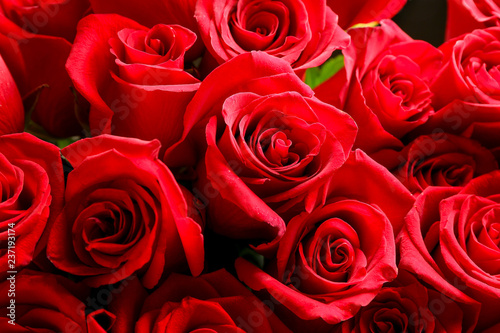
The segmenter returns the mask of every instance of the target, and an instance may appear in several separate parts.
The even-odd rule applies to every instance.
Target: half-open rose
[[[164,150],[182,134],[182,119],[186,106],[193,96],[199,85],[199,81],[184,69],[184,53],[195,43],[196,35],[182,26],[158,24],[150,29],[122,16],[111,14],[108,15],[91,15],[83,19],[79,25],[79,31],[67,63],[67,68],[76,88],[91,103],[90,114],[81,116],[88,119],[92,136],[104,133],[138,138],[146,140],[159,139]]]
[[[355,146],[370,154],[381,149],[402,147],[400,139],[416,127],[426,122],[433,111],[431,103],[432,93],[429,87],[441,64],[442,53],[426,42],[413,40],[392,21],[382,20],[379,27],[352,28],[349,32],[352,38],[352,44],[343,52],[345,56],[345,68],[315,89],[318,98],[347,112],[354,118],[360,129]]]
[[[321,0],[314,3],[310,1],[233,0],[202,0],[197,2],[195,16],[197,20],[200,33],[209,52],[220,64],[242,53],[252,51],[262,51],[283,59],[292,65],[296,69],[304,69],[320,65],[329,58],[332,52],[336,49],[347,47],[350,38],[337,24],[337,16],[326,4],[326,0]]]
[[[203,269],[204,257],[202,223],[198,215],[188,216],[195,211],[188,208],[194,202],[186,197],[168,169],[157,157],[160,148],[158,140],[149,142],[133,139],[103,135],[94,138],[81,140],[63,149],[63,154],[75,169],[69,173],[65,195],[66,205],[54,224],[50,236],[47,249],[48,258],[61,270],[84,277],[89,285],[96,286],[115,283],[137,273],[148,288],[155,286],[163,275],[174,270],[183,270],[187,264],[195,276]]]

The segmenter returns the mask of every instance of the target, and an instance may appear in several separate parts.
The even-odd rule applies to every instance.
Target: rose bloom
[[[383,19],[389,19],[396,15],[404,6],[407,1],[405,0],[361,0],[347,2],[339,0],[327,0],[327,4],[338,16],[338,23],[344,30],[357,24],[365,24],[377,21],[381,21]]]
[[[105,332],[97,323],[96,319],[105,314],[105,310],[99,310],[86,315],[86,307],[82,299],[89,297],[90,289],[61,276],[27,270],[15,276],[15,295],[10,295],[12,287],[11,280],[3,280],[0,284],[0,303],[2,310],[0,314],[0,331],[5,332],[63,332],[100,333]],[[14,312],[8,307],[14,305]],[[14,325],[10,321],[14,318]]]
[[[417,200],[415,206],[408,214],[405,225],[397,240],[400,248],[401,260],[399,268],[407,270],[417,275],[424,281],[448,297],[467,304],[470,312],[480,303],[480,312],[476,330],[480,331],[499,322],[498,311],[500,304],[500,284],[497,277],[500,271],[499,261],[500,253],[499,245],[500,179],[500,171],[495,171],[472,180],[463,189],[445,188],[439,187],[426,189]],[[466,318],[467,326],[472,328],[476,323],[476,317],[472,311]],[[471,298],[477,302],[475,306]]]
[[[284,219],[303,209],[311,210],[316,203],[324,200],[328,180],[347,158],[356,134],[356,124],[347,114],[314,98],[311,89],[300,80],[286,62],[261,52],[253,52],[240,55],[217,68],[202,83],[199,90],[188,107],[184,120],[185,130],[182,141],[167,152],[165,159],[167,164],[185,165],[202,157],[197,169],[199,178],[195,186],[197,197],[208,205],[209,226],[217,232],[233,238],[260,239],[263,247],[271,249],[284,230]],[[238,76],[232,75],[243,68]]]
[[[157,24],[180,25],[196,33],[198,37],[194,45],[187,51],[186,56],[187,60],[193,60],[200,56],[204,50],[203,42],[199,36],[197,23],[194,14],[196,4],[196,0],[173,1],[153,0],[149,0],[146,7],[142,2],[134,0],[89,0],[94,14],[105,14],[114,13],[131,19],[147,27],[152,27]]]
[[[72,84],[64,66],[71,48],[71,44],[76,33],[76,26],[79,20],[89,8],[88,0],[57,0],[53,1],[1,0],[0,5],[0,52],[8,66],[28,109],[33,108],[31,117],[34,122],[43,127],[51,136],[62,137],[76,135],[81,132],[81,127],[75,115],[75,96],[71,89]],[[79,106],[85,106],[85,102],[79,96],[78,101]]]
[[[16,85],[1,55],[0,56],[0,81],[1,85],[0,92],[0,135],[22,132],[24,129],[24,109],[20,95]]]
[[[498,169],[498,164],[490,151],[474,140],[445,133],[421,136],[412,141],[400,152],[393,150],[383,150],[373,155],[373,158],[386,167],[416,196],[429,186],[464,186],[472,179]]]
[[[465,316],[470,316],[470,313],[466,313],[452,300],[443,295],[438,291],[426,287],[412,275],[404,271],[400,271],[396,280],[384,286],[371,303],[361,309],[355,317],[338,325],[334,333],[387,332],[407,332],[411,333],[424,332],[435,333],[439,332],[446,333],[457,333],[464,332],[462,323]]]
[[[443,67],[436,76],[431,88],[434,94],[432,103],[436,112],[427,123],[413,131],[412,138],[418,135],[432,133],[438,129],[442,131],[471,138],[492,151],[498,159],[500,146],[499,141],[500,111],[500,81],[496,75],[500,61],[496,58],[500,47],[500,26],[481,30],[477,30],[471,33],[449,41],[439,47],[445,57]]]
[[[199,331],[216,332],[233,332],[237,333],[252,332],[291,332],[274,314],[274,313],[236,279],[225,270],[220,270],[196,277],[182,275],[174,273],[149,296],[136,278],[125,282],[121,292],[116,294],[109,306],[109,313],[103,314],[103,318],[109,318],[108,322],[112,322],[109,332],[125,333],[162,331],[171,332],[195,332]]]
[[[89,15],[81,20],[77,36],[66,66],[76,88],[91,104],[89,114],[79,115],[88,121],[92,135],[111,134],[148,140],[159,139],[164,150],[179,138],[182,131],[182,119],[187,105],[198,88],[200,81],[184,70],[184,54],[193,44],[196,38],[195,34],[186,28],[176,25],[159,24],[149,29],[127,18],[114,14]]]
[[[7,271],[16,271],[29,264],[45,249],[48,233],[55,217],[61,210],[63,203],[64,179],[62,164],[59,149],[55,146],[26,133],[0,136],[0,190],[0,263],[2,268],[0,275],[3,280],[7,275]],[[15,242],[11,243],[12,237],[15,237]]]
[[[393,149],[402,148],[401,139],[413,129],[426,122],[433,111],[431,103],[432,93],[429,87],[441,64],[442,53],[426,42],[413,40],[394,23],[388,20],[382,20],[379,27],[354,28],[349,31],[352,39],[351,45],[343,52],[345,57],[345,68],[315,89],[318,98],[347,112],[354,118],[360,130],[355,145],[370,154],[381,149]]]
[[[326,0],[320,0],[313,4],[308,1],[299,0],[295,1],[287,1],[225,0],[201,0],[196,3],[195,15],[201,36],[211,56],[220,64],[242,53],[253,51],[262,51],[287,61],[295,70],[300,70],[318,66],[328,59],[335,49],[344,48],[349,44],[349,37],[337,24],[338,17],[326,4]]]
[[[204,255],[202,229],[202,221],[189,206],[193,206],[193,199],[185,195],[166,166],[157,158],[160,146],[158,141],[148,141],[103,135],[94,138],[80,140],[61,151],[74,168],[68,176],[65,194],[65,207],[57,218],[51,231],[47,249],[48,258],[58,268],[66,272],[86,278],[85,282],[92,286],[115,283],[137,273],[147,288],[153,288],[163,275],[175,270],[183,270],[187,264],[195,276],[203,270]]]
[[[495,0],[447,0],[448,10],[446,23],[446,29],[445,40],[448,40],[477,29],[483,29],[488,27],[500,25],[500,4]]]
[[[385,169],[377,164],[362,152],[358,150],[335,175],[327,202],[317,207],[310,213],[304,212],[291,219],[283,236],[280,241],[276,257],[263,270],[243,259],[237,259],[236,266],[238,277],[253,290],[260,292],[267,303],[273,304],[279,317],[297,332],[319,331],[352,317],[364,306],[370,303],[379,292],[383,284],[393,280],[397,274],[394,235],[401,227],[405,214],[411,207],[414,201],[410,193]],[[392,185],[380,187],[381,183]]]

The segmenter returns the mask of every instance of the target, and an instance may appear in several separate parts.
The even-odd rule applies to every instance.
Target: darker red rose
[[[87,314],[85,304],[81,301],[90,294],[90,289],[61,276],[25,270],[10,280],[3,281],[0,285],[0,305],[2,309],[0,316],[0,331],[5,332],[58,332],[101,333],[107,332],[102,325],[97,324],[96,318],[106,316],[112,323],[114,316],[103,309]]]
[[[338,16],[338,23],[344,30],[357,24],[364,24],[379,21],[383,19],[389,19],[396,15],[403,7],[407,1],[405,0],[358,0],[346,2],[339,0],[327,0],[327,4]]]
[[[15,82],[14,81],[9,70],[6,65],[1,55],[0,56],[0,76],[1,80],[0,99],[0,135],[22,132],[24,129],[24,110],[21,98]]]
[[[370,154],[384,148],[402,148],[401,138],[413,129],[424,123],[433,112],[431,101],[432,95],[429,86],[438,70],[441,63],[441,53],[426,42],[413,40],[391,21],[384,19],[379,27],[356,28],[349,31],[353,43],[344,51],[345,59],[345,69],[339,72],[316,89],[317,97],[344,110],[354,118],[360,130],[355,145]]]
[[[481,330],[498,323],[498,307],[500,303],[500,285],[497,278],[500,268],[498,259],[500,256],[498,227],[500,207],[499,199],[500,187],[500,171],[495,171],[472,180],[462,189],[430,188],[424,191],[417,200],[415,207],[407,216],[405,226],[398,239],[401,255],[400,268],[408,270],[416,274],[426,282],[447,296],[468,305],[469,310],[474,307],[473,299],[480,304],[480,312],[476,330]],[[469,328],[475,324],[476,317],[472,314],[466,317]]]
[[[476,29],[483,29],[488,27],[500,25],[500,4],[494,0],[447,0],[448,11],[447,15],[445,41],[451,39],[466,33],[469,33]]]
[[[464,186],[472,179],[498,169],[498,164],[491,152],[476,141],[446,133],[441,133],[425,136],[421,136],[414,140],[401,151],[383,150],[373,155],[374,158],[386,167],[414,194],[418,195],[429,186]]]
[[[149,332],[159,329],[170,332],[181,332],[208,331],[241,333],[246,332],[290,332],[272,311],[231,275],[225,269],[196,277],[173,274],[156,290],[149,297],[145,294],[144,289],[136,280],[130,281],[120,294],[114,299],[110,306],[110,312],[116,314],[116,321],[111,328],[111,332],[129,333],[136,332]]]
[[[334,50],[346,47],[349,42],[349,37],[337,24],[337,16],[326,4],[326,0],[314,2],[301,0],[297,1],[275,1],[233,0],[229,1],[221,0],[202,0],[197,2],[195,15],[201,36],[210,54],[220,64],[242,53],[252,51],[262,51],[287,61],[295,70],[300,70],[318,66],[328,59]]]
[[[10,34],[28,38],[30,33],[34,34],[58,37],[62,37],[71,43],[76,35],[76,27],[79,20],[88,10],[90,6],[88,0],[40,0],[36,1],[24,0],[2,0],[0,3],[1,17],[0,21],[4,21],[8,20],[18,27],[11,26]],[[7,25],[7,22],[2,22],[2,25]]]
[[[237,259],[236,266],[238,277],[253,290],[265,292],[263,297],[276,307],[276,313],[289,327],[293,327],[295,332],[320,331],[327,327],[353,317],[361,307],[366,306],[379,292],[383,284],[394,279],[397,274],[394,232],[400,229],[404,216],[414,201],[411,195],[391,174],[360,151],[356,151],[335,175],[333,179],[329,198],[325,204],[317,207],[310,213],[305,212],[291,219],[284,234],[279,243],[276,259],[271,261],[263,270],[243,259]],[[381,187],[383,182],[394,186]]]
[[[185,52],[192,46],[196,38],[195,34],[182,26],[158,24],[150,29],[122,16],[111,14],[107,15],[91,15],[81,20],[77,37],[66,65],[76,88],[91,104],[90,112],[87,116],[92,136],[104,133],[138,138],[146,140],[159,139],[164,150],[179,138],[182,132],[182,119],[187,105],[198,88],[199,81],[183,69]]]
[[[53,145],[38,139],[27,133],[0,136],[0,200],[0,276],[3,280],[7,275],[7,271],[16,271],[30,264],[39,254],[44,252],[49,231],[54,219],[61,210],[63,203],[64,178],[59,149]]]
[[[193,204],[192,199],[185,196],[169,170],[157,157],[160,147],[158,141],[147,142],[138,140],[104,135],[89,139],[80,140],[64,149],[62,153],[75,169],[69,173],[65,195],[66,203],[64,209],[55,222],[50,235],[47,251],[48,257],[56,267],[69,273],[84,277],[89,285],[96,286],[115,283],[137,273],[146,287],[153,288],[163,275],[174,270],[184,269],[187,264],[195,276],[202,272],[204,260],[202,225],[200,216],[190,215],[195,211],[188,206]]]
[[[355,317],[340,324],[333,332],[340,333],[380,332],[407,332],[411,333],[424,332],[458,333],[463,332],[462,321],[470,313],[464,313],[462,309],[450,299],[433,289],[428,288],[412,275],[404,271],[400,271],[396,280],[385,286],[381,290],[370,304],[360,310]]]
[[[0,51],[18,87],[27,109],[33,109],[31,119],[51,135],[58,137],[64,137],[81,134],[81,127],[75,115],[75,96],[71,89],[72,85],[64,66],[71,48],[71,43],[75,35],[78,21],[89,7],[87,0],[25,1],[2,0],[0,4]],[[78,105],[83,108],[86,104],[79,96]]]

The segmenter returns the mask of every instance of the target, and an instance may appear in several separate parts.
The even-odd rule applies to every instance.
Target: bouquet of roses
[[[500,4],[489,0],[461,0],[435,1],[441,25],[426,39],[407,27],[417,1],[393,0],[341,1],[331,0],[0,0],[0,332],[485,332],[500,332]]]

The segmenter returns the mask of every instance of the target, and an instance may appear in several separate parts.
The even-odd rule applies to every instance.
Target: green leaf
[[[330,78],[335,74],[342,68],[344,67],[344,55],[339,55],[333,58],[332,58],[327,61],[322,65],[318,67],[312,68],[307,69],[306,73],[305,82],[307,84],[313,89]]]

